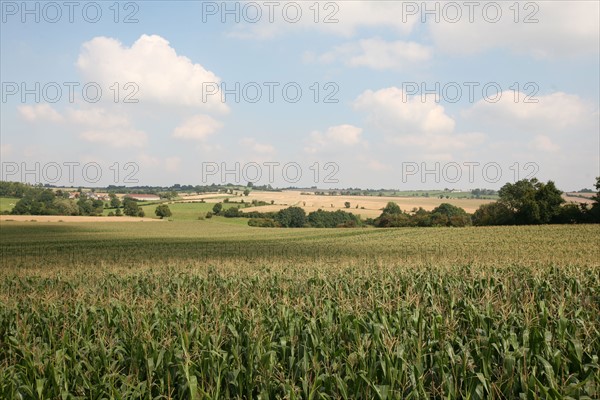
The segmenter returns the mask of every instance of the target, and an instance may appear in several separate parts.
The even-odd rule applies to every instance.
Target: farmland
[[[0,398],[198,398],[473,398],[598,398],[600,394],[600,254],[597,245],[600,229],[598,225],[412,229],[254,229],[216,216],[209,220],[183,220],[156,224],[116,222],[110,224],[1,222],[0,308]]]

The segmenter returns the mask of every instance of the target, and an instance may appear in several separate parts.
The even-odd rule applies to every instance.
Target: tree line
[[[369,218],[364,221],[354,214],[340,210],[334,211],[317,210],[308,214],[300,207],[291,207],[275,212],[260,213],[256,211],[245,213],[238,208],[229,208],[223,212],[221,203],[216,204],[213,209],[214,214],[230,218],[243,217],[249,218],[248,224],[252,226],[265,227],[316,227],[320,228],[353,227],[368,225],[379,227],[439,227],[444,226],[453,227],[499,225],[566,224],[575,223],[600,223],[600,176],[595,185],[597,192],[590,207],[586,203],[574,204],[565,204],[562,193],[551,180],[545,183],[533,178],[505,184],[498,193],[499,197],[498,201],[482,205],[471,215],[461,208],[448,203],[443,203],[430,211],[418,207],[409,212],[403,211],[395,202],[389,202],[383,210],[380,216],[374,219]]]

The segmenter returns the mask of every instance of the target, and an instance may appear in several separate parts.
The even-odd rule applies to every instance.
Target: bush
[[[213,217],[213,213],[209,211],[209,213],[208,211],[205,216],[208,220],[209,219]]]
[[[243,216],[243,213],[236,207],[231,207],[224,212],[222,213],[224,217],[229,218],[234,218]]]
[[[248,220],[248,225],[254,227],[270,227],[268,228],[276,227],[280,227],[280,226],[275,220],[266,218],[253,218]]]

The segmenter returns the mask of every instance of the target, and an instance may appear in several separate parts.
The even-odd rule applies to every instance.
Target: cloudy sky
[[[590,187],[600,173],[599,80],[599,1],[480,2],[427,2],[376,1],[236,2],[93,2],[55,3],[2,1],[1,48],[1,139],[2,179],[78,185],[136,184],[154,185],[218,183],[222,182],[304,186],[418,189],[497,187],[525,176],[554,181],[565,191]]]

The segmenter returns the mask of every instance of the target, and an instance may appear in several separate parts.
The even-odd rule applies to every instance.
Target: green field
[[[0,212],[11,211],[15,204],[20,200],[19,198],[1,197],[0,198]]]
[[[213,399],[228,398],[351,399],[364,398],[515,399],[600,399],[600,258],[598,225],[463,228],[347,229],[256,229],[221,218],[199,221],[190,217],[188,221],[125,223],[48,223],[2,222],[0,250],[0,398],[60,398]]]

